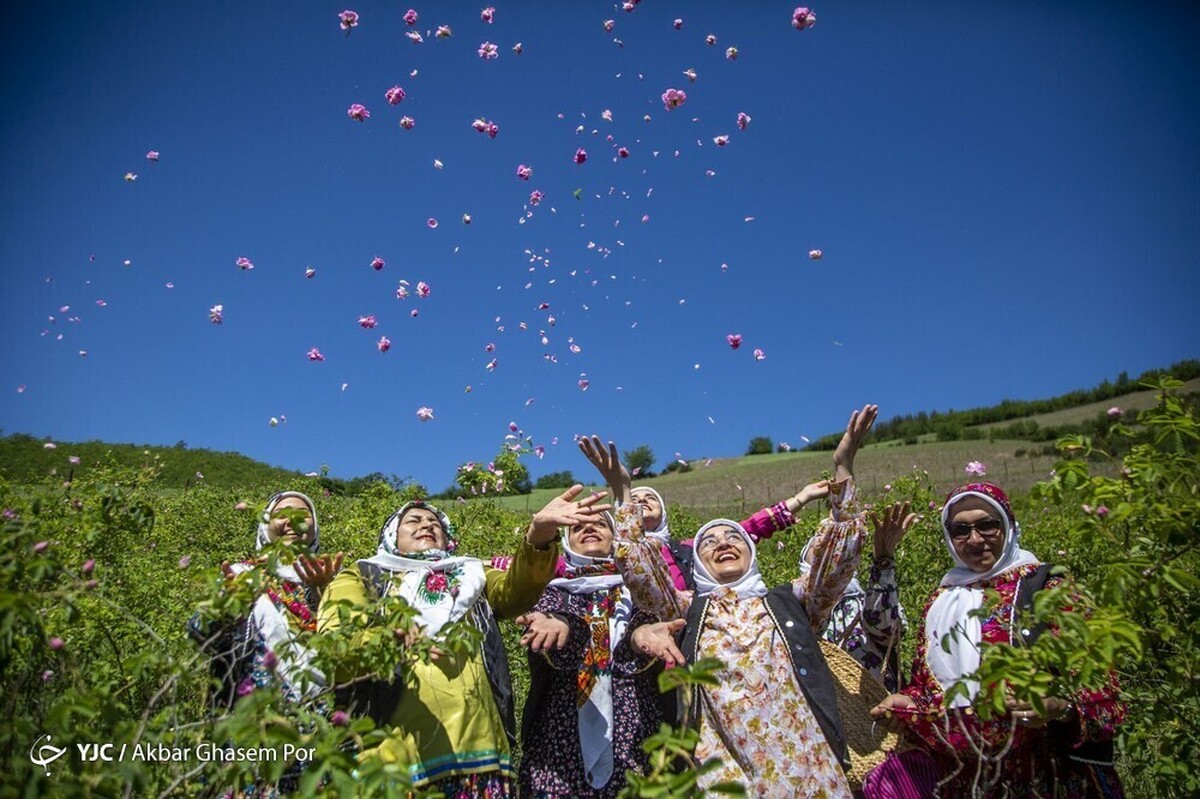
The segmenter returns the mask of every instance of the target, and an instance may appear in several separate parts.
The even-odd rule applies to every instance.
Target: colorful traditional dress
[[[676,590],[652,547],[632,529],[617,541],[617,560],[636,605],[664,619],[687,618],[683,652],[687,658],[718,657],[725,663],[718,688],[696,691],[701,740],[695,752],[698,760],[720,757],[722,765],[702,778],[703,788],[724,781],[740,781],[754,797],[851,797],[840,760],[846,755],[830,675],[815,634],[824,628],[831,610],[854,571],[866,531],[851,479],[831,486],[831,517],[824,521],[814,540],[814,570],[791,583],[768,591],[758,572],[752,539],[737,521],[717,520],[702,527],[695,538],[699,545],[710,528],[726,525],[744,537],[752,560],[748,571],[734,583],[719,584],[708,573],[699,557],[695,560],[696,594]]]
[[[565,648],[528,653],[532,687],[523,713],[521,783],[523,795],[542,799],[575,797],[612,799],[626,786],[625,770],[644,771],[646,756],[641,744],[658,729],[663,717],[654,659],[633,650],[629,634],[639,626],[656,620],[634,609],[612,558],[591,558],[573,553],[565,536],[562,544],[567,560],[566,576],[553,580],[533,610],[555,615],[566,621],[571,631]],[[638,515],[629,513],[621,515],[626,523],[638,522]]]
[[[435,511],[452,546],[454,529],[447,516],[424,503],[409,503],[394,513],[383,527],[378,554],[344,569],[327,588],[320,610],[318,629],[325,632],[340,626],[338,601],[349,600],[356,614],[369,614],[371,606],[380,596],[401,596],[419,612],[417,622],[427,636],[436,637],[445,625],[462,621],[476,625],[485,633],[483,648],[460,657],[448,652],[432,662],[413,664],[406,683],[398,679],[391,686],[391,708],[379,722],[391,729],[387,741],[364,755],[404,764],[414,787],[433,786],[453,797],[501,797],[515,795],[515,769],[512,761],[513,719],[508,668],[494,617],[512,618],[530,609],[552,577],[559,550],[555,545],[541,551],[522,541],[507,572],[494,569],[473,558],[453,557],[446,551],[434,550],[431,559],[402,555],[395,550],[396,531],[403,514],[413,506]],[[370,627],[359,636],[393,635],[391,630]],[[339,681],[361,676],[338,673]]]
[[[866,797],[881,799],[937,795],[945,797],[1121,797],[1124,793],[1112,763],[1111,741],[1117,725],[1122,722],[1126,711],[1117,694],[1115,679],[1103,691],[1084,691],[1070,699],[1075,710],[1067,719],[1036,728],[1021,726],[1007,715],[982,721],[972,713],[971,704],[980,687],[970,676],[979,666],[981,645],[1031,640],[1034,631],[1018,625],[1018,599],[1024,582],[1036,580],[1048,588],[1062,583],[1059,577],[1046,577],[1048,567],[1019,545],[1020,531],[1006,496],[998,487],[986,483],[966,485],[952,493],[943,510],[943,533],[959,568],[951,569],[927,602],[919,632],[911,683],[900,692],[917,702],[917,713],[904,715],[908,737],[919,745],[918,751],[907,752],[895,763],[886,762],[864,782]],[[975,574],[957,556],[945,528],[953,503],[971,495],[989,503],[1005,525],[1004,551],[990,572]],[[995,610],[983,621],[970,612],[982,605],[987,590],[994,590],[1000,597]],[[945,691],[961,680],[967,684],[968,696],[956,696],[947,709]]]

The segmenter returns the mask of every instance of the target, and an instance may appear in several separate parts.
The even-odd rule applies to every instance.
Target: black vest
[[[792,585],[788,583],[770,590],[764,599],[776,631],[785,640],[791,659],[795,678],[807,703],[812,710],[830,748],[844,768],[849,768],[848,754],[842,731],[841,722],[834,691],[834,678],[826,662],[804,606],[794,595]],[[699,659],[699,638],[710,601],[708,597],[695,599],[688,612],[682,650],[692,663]],[[691,718],[698,718],[699,699],[698,693],[694,695]],[[679,710],[682,719],[682,706]]]

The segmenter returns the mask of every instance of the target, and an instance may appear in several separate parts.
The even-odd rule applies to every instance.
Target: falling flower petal
[[[766,356],[764,351],[760,348],[756,348],[753,352],[753,357],[755,361],[760,361],[765,360]]]
[[[438,226],[438,222],[436,218],[431,217],[427,219],[427,226],[431,229],[436,229]]]
[[[736,350],[739,348],[742,342],[743,338],[741,334],[734,333],[726,336],[726,339],[731,349]]]
[[[407,130],[411,130],[415,125],[415,121],[412,117],[404,116],[399,121],[399,125],[402,129]]]
[[[529,199],[529,204],[533,206],[539,205],[545,195],[540,190],[535,190],[531,192]]]
[[[316,272],[315,268],[308,266],[305,271],[305,279],[311,279],[315,276]]]
[[[740,130],[745,130],[751,121],[751,117],[747,114],[743,112],[738,112],[736,123]]]
[[[404,14],[403,18],[406,24],[410,26],[416,25],[420,16],[418,14],[414,9],[410,9]]]
[[[392,105],[397,105],[405,99],[406,93],[404,89],[397,84],[385,92],[385,97],[388,103]]]
[[[498,58],[498,48],[495,44],[485,41],[480,46],[477,52],[480,58],[484,60],[493,60]]]
[[[385,336],[381,336],[376,344],[377,348],[380,353],[385,353],[391,348],[391,341]]]
[[[358,324],[365,329],[372,329],[376,327],[377,323],[375,316],[371,315],[360,316],[358,320]]]
[[[422,35],[417,31],[406,31],[405,36],[415,43],[419,44],[424,42]]]
[[[494,7],[487,7],[481,10],[481,20],[487,24],[492,24],[495,12]]]
[[[713,142],[718,146],[722,147],[727,145],[729,140],[729,135],[720,135],[713,138]]]
[[[814,249],[809,251],[808,256],[811,260],[820,260],[823,256],[822,250],[818,249]]]
[[[313,347],[308,351],[307,356],[310,361],[324,361],[324,356],[321,352],[317,347]]]
[[[668,88],[663,94],[661,98],[667,110],[672,110],[682,105],[687,100],[687,96],[685,92],[681,90],[673,88]]]
[[[361,122],[370,117],[370,113],[363,104],[355,103],[349,106],[347,113],[350,118]]]
[[[384,268],[386,264],[385,260],[378,256],[373,258],[370,267],[376,271],[380,271]]]
[[[417,283],[416,292],[420,298],[426,298],[431,294],[431,289],[429,285],[423,281]]]
[[[125,181],[131,183],[137,180],[138,175],[135,173],[127,172],[124,177]]]
[[[450,25],[439,25],[435,34],[436,38],[448,38],[452,36],[452,31]]]
[[[520,41],[512,47],[512,51],[517,55],[521,55],[523,51],[523,45]]]
[[[987,472],[987,468],[984,463],[977,461],[970,461],[965,468],[965,473],[969,475],[981,477],[985,476]]]
[[[151,150],[146,153],[147,160],[154,162],[158,162],[160,156],[159,151]]]
[[[418,419],[423,422],[429,421],[434,418],[433,408],[422,406],[416,412]]]
[[[356,27],[359,21],[359,16],[357,12],[350,10],[345,10],[339,14],[340,25],[341,29],[345,31],[349,34],[351,28]]]
[[[519,164],[516,170],[517,177],[522,180],[529,180],[529,179],[533,173],[533,168],[523,164]]]
[[[235,262],[236,266],[243,271],[249,271],[255,268],[252,261],[245,257],[238,257]]]
[[[808,7],[798,7],[793,11],[792,26],[802,31],[812,27],[816,21],[816,16]]]
[[[717,41],[717,37],[713,34],[707,35],[705,40],[707,45],[711,46],[715,45]]]
[[[209,309],[210,321],[215,325],[220,325],[223,321],[223,304],[217,304]]]
[[[587,159],[587,153],[583,148],[579,148],[574,156],[574,162],[577,164],[583,164]]]
[[[731,61],[736,60],[738,56],[738,49],[732,46],[726,49],[726,58]]]

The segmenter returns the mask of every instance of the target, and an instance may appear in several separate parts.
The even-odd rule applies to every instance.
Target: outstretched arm
[[[856,488],[852,478],[829,485],[830,515],[822,521],[808,548],[808,561],[812,568],[793,582],[793,592],[804,604],[811,623],[818,633],[824,629],[832,609],[836,605],[857,568],[866,532],[865,513],[859,510]]]
[[[775,533],[791,527],[796,522],[795,515],[802,507],[812,501],[829,496],[829,481],[824,480],[807,485],[794,496],[759,511],[740,523],[756,544],[771,537]]]
[[[693,596],[692,591],[681,591],[676,588],[662,555],[658,542],[645,536],[642,521],[642,510],[640,504],[631,502],[621,506],[615,513],[616,527],[614,542],[615,559],[635,606],[665,621],[684,618]]]
[[[854,460],[858,451],[862,446],[876,419],[878,412],[878,405],[867,404],[860,410],[852,412],[844,434],[834,453],[835,478],[840,481],[853,477]]]
[[[597,469],[611,490],[616,501],[622,504],[631,502],[631,475],[619,459],[616,444],[610,440],[606,447],[598,436],[580,438],[579,447],[585,456]]]

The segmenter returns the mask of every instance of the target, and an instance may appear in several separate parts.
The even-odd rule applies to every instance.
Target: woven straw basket
[[[868,711],[884,699],[889,693],[883,684],[873,676],[850,655],[831,642],[820,640],[822,651],[835,680],[835,693],[850,762],[847,778],[853,789],[859,789],[867,773],[884,760],[886,753],[896,747],[899,737],[873,724]]]

